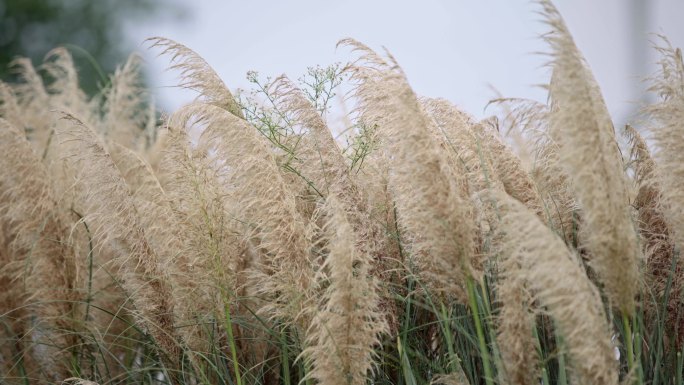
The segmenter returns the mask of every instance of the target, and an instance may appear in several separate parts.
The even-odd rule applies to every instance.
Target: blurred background
[[[185,2],[172,0],[0,0],[0,77],[12,80],[6,64],[17,55],[32,57],[37,62],[53,47],[64,44],[71,50],[81,73],[81,83],[93,95],[103,83],[104,74],[109,73],[133,51],[140,52],[146,60],[146,79],[161,109],[170,111],[195,97],[192,93],[175,87],[177,74],[167,72],[168,57],[157,57],[158,51],[148,49],[143,42],[146,37],[164,36],[185,44],[205,58],[231,89],[249,87],[245,72],[255,70],[267,77],[285,73],[294,79],[303,74],[309,66],[346,62],[350,57],[348,49],[334,47],[339,38],[353,37],[376,49],[387,48],[400,62],[417,94],[447,98],[477,117],[485,116],[487,101],[500,95],[545,100],[545,92],[537,86],[548,81],[549,74],[544,65],[548,58],[541,54],[548,48],[538,36],[546,31],[538,13],[539,7],[529,0],[424,0],[420,2],[381,0],[356,0],[334,1],[306,0],[278,1],[197,0]],[[629,121],[645,98],[642,79],[655,70],[656,55],[651,48],[654,33],[666,34],[674,45],[684,47],[684,0],[555,0],[557,5],[598,80],[615,121],[620,125]]]

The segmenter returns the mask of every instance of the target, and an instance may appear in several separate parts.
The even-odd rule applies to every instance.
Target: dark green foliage
[[[0,2],[0,77],[4,80],[11,79],[12,71],[8,64],[17,56],[29,57],[35,62],[40,62],[49,50],[58,46],[66,46],[71,51],[80,74],[82,89],[92,96],[106,81],[105,74],[113,72],[117,64],[123,62],[136,43],[128,40],[125,35],[124,22],[141,16],[149,19],[151,15],[159,14],[161,8],[158,2],[147,0],[4,0]]]

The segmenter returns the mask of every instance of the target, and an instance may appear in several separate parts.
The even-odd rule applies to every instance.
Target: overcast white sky
[[[137,43],[151,36],[164,36],[185,44],[205,58],[231,89],[249,87],[244,74],[249,70],[258,70],[261,74],[276,76],[285,72],[293,79],[305,72],[307,66],[324,65],[350,59],[347,48],[334,49],[336,42],[343,37],[353,37],[376,49],[385,46],[399,60],[417,94],[450,99],[475,116],[482,117],[486,102],[495,96],[491,86],[507,97],[527,97],[544,100],[545,93],[533,85],[547,82],[548,73],[543,66],[546,59],[534,53],[547,49],[538,36],[546,30],[537,13],[538,6],[527,0],[423,0],[419,1],[375,0],[293,0],[289,1],[265,0],[195,0],[187,7],[190,12],[186,21],[168,20],[129,26],[130,36]],[[655,57],[649,47],[649,32],[664,32],[676,46],[684,46],[684,0],[557,0],[556,3],[597,78],[612,114],[618,123],[623,123],[640,97],[640,78],[652,70]],[[139,46],[145,57],[159,104],[165,109],[172,109],[192,99],[193,95],[171,87],[176,84],[175,74],[163,72],[169,60]]]

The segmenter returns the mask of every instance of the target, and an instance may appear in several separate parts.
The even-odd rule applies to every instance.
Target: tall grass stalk
[[[480,352],[482,360],[485,382],[489,385],[495,384],[491,365],[491,360],[487,343],[483,329],[483,325],[480,316],[480,309],[477,298],[475,287],[472,279],[468,279],[466,283],[467,287],[470,307],[475,325]]]

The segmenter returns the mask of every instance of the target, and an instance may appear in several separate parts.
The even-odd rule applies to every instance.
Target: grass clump
[[[549,384],[684,384],[683,268],[679,258],[684,212],[680,179],[684,138],[684,66],[681,53],[662,37],[660,71],[649,80],[659,101],[644,108],[644,128],[615,131],[597,84],[557,10],[549,1],[540,0],[552,60],[548,103],[498,98],[504,114],[478,121],[448,101],[417,96],[396,60],[388,53],[381,55],[351,38],[339,42],[359,58],[351,64],[312,68],[296,82],[284,76],[264,81],[250,72],[254,93],[232,93],[204,59],[182,44],[159,37],[150,40],[181,74],[181,85],[197,92],[196,100],[160,120],[139,79],[139,62],[134,56],[116,71],[101,94],[89,99],[80,89],[69,51],[56,48],[37,69],[26,58],[14,61],[21,80],[0,88],[0,383],[306,385]],[[336,93],[350,89],[342,130],[336,130],[329,110]]]

